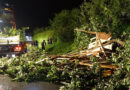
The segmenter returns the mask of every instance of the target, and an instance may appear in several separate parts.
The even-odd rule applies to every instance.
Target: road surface
[[[29,83],[21,82],[17,82],[11,81],[9,77],[6,75],[0,75],[0,90],[58,90],[60,86],[61,85],[56,85],[51,83],[45,82],[35,82]]]

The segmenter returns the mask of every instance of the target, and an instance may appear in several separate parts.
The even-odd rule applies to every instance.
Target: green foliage
[[[55,31],[54,35],[63,41],[67,42],[68,41],[73,41],[74,37],[74,28],[79,26],[80,25],[79,20],[79,15],[80,13],[78,9],[74,9],[71,11],[67,10],[63,10],[59,13],[55,15],[55,17],[51,22],[50,20],[51,26],[51,27],[54,31],[55,29]]]
[[[29,27],[22,27],[22,28],[17,30],[17,32],[18,32],[20,36],[20,40],[23,41],[25,41],[25,30],[29,30]]]
[[[46,42],[47,43],[48,38],[53,38],[53,36],[54,31],[49,29],[50,28],[38,28],[34,29],[33,35],[34,33],[33,38],[34,41],[37,40],[39,45],[39,48],[41,48],[41,44],[44,39]],[[47,46],[48,48],[48,43]],[[53,39],[53,40],[54,40],[55,39]]]
[[[130,57],[130,52],[129,37],[126,41],[125,47],[122,50],[118,49],[119,54],[113,54],[109,61],[111,63],[115,65],[121,69],[119,69],[114,71],[112,75],[110,76],[105,77],[101,74],[104,70],[105,69],[101,69],[98,62],[98,58],[90,57],[90,60],[94,63],[92,67],[88,67],[86,66],[81,68],[78,64],[79,63],[78,59],[76,62],[72,62],[69,60],[50,60],[45,56],[45,52],[40,50],[36,47],[31,47],[29,48],[29,52],[19,57],[11,58],[6,58],[8,57],[2,58],[0,60],[0,65],[1,69],[0,73],[7,74],[13,78],[13,80],[20,81],[26,81],[28,82],[38,80],[43,81],[47,81],[57,83],[61,83],[64,85],[59,89],[62,90],[78,90],[91,89],[95,90],[99,89],[104,90],[108,90],[108,89],[112,90],[126,88],[124,89],[128,90],[130,82],[129,81],[130,77],[129,79],[130,67],[129,68]],[[58,66],[61,65],[60,67]]]
[[[3,31],[1,33],[2,35],[7,36],[12,36],[19,35],[20,36],[20,40],[23,41],[25,41],[25,30],[28,30],[30,28],[28,27],[22,27],[22,29],[18,29],[16,30],[12,28],[8,27],[5,27]]]
[[[48,45],[46,47],[46,52],[48,52],[50,54],[62,54],[70,52],[73,50],[73,42],[63,42],[59,40],[57,40],[57,42],[52,43],[54,44]]]
[[[130,62],[130,46],[129,42],[130,38],[129,34],[130,30],[129,23],[125,23],[130,21],[129,14],[129,4],[128,0],[92,0],[88,2],[84,1],[84,2],[81,6],[81,16],[79,20],[79,10],[71,10],[73,11],[63,10],[60,14],[56,14],[55,18],[51,21],[51,26],[46,28],[37,28],[34,32],[34,40],[38,40],[41,44],[42,40],[46,40],[46,42],[49,37],[52,37],[58,41],[55,42],[51,45],[47,45],[46,47],[46,51],[52,54],[62,53],[69,52],[76,48],[86,48],[88,44],[90,36],[84,33],[80,32],[75,32],[74,34],[74,28],[80,26],[81,28],[87,30],[85,29],[96,31],[110,32],[116,37],[120,38],[126,42],[126,43],[123,49],[117,49],[117,53],[113,53],[111,57],[107,60],[110,63],[120,68],[116,70],[113,70],[113,72],[111,76],[103,76],[102,72],[103,72],[107,69],[101,69],[100,67],[100,63],[98,63],[99,58],[90,57],[89,59],[94,63],[91,67],[83,66],[85,67],[80,67],[78,64],[78,59],[76,62],[72,62],[68,60],[50,60],[45,56],[45,52],[44,51],[40,51],[37,47],[30,47],[29,52],[19,57],[13,58],[3,58],[0,60],[0,64],[1,68],[0,73],[10,74],[9,75],[14,79],[12,80],[23,81],[28,81],[40,80],[52,82],[61,83],[63,86],[59,89],[62,90],[86,90],[84,89],[93,90],[113,90],[124,89],[128,90],[130,87],[129,88],[130,82],[130,77],[129,79],[130,73],[130,66],[129,68]],[[43,60],[42,63],[38,61]],[[73,42],[72,41],[74,40],[74,44],[72,44]],[[74,36],[76,36],[75,40]],[[79,25],[82,24],[81,26]]]
[[[61,73],[62,72],[58,71],[56,65],[52,65],[50,68],[50,69],[47,75],[48,81],[55,82],[56,83],[60,83]]]
[[[17,32],[19,31],[17,31],[12,28],[7,27],[3,29],[5,30],[2,31],[2,34],[4,34],[8,36],[12,36],[20,34]]]
[[[88,46],[89,41],[90,43],[90,35],[87,34],[83,32],[79,32],[75,31],[75,34],[76,36],[74,40],[73,46],[77,49],[86,49]]]
[[[117,37],[121,35],[123,31],[122,28],[123,25],[127,25],[128,26],[129,24],[124,23],[124,20],[128,22],[130,21],[129,17],[129,13],[128,10],[130,10],[130,8],[129,4],[130,4],[129,0],[123,0],[125,1],[121,0],[93,0],[89,1],[84,1],[84,2],[81,6],[81,19],[80,19],[82,23],[82,26],[86,26],[84,27],[88,30],[99,31],[106,32],[110,32],[114,35],[112,36],[117,36]],[[127,17],[124,17],[125,16]]]
[[[43,52],[38,49],[36,48],[38,47],[32,47],[28,53],[21,55],[23,56],[12,58],[2,58],[0,62],[0,66],[1,64],[2,66],[3,73],[8,74],[14,79],[12,80],[22,81],[23,81],[23,80],[28,82],[31,81],[43,79],[45,79],[47,71],[50,68],[48,67],[44,67],[48,64],[44,64],[43,66],[43,63],[37,64],[35,62],[42,58],[44,58],[45,55],[44,52]],[[40,75],[42,76],[39,76]]]
[[[43,28],[38,28],[34,30],[33,40],[37,40],[39,45],[39,48],[41,48],[41,44],[44,39],[46,42],[46,47],[45,48],[47,53],[52,54],[61,54],[66,53],[72,51],[72,49],[73,45],[72,47],[73,42],[64,42],[59,39],[55,39],[53,35],[54,35],[54,30],[49,30],[49,27],[48,29],[48,30],[47,30]],[[49,39],[47,38],[52,38],[52,44],[48,44],[47,40]]]
[[[107,89],[113,90],[124,89],[128,90],[130,87],[129,88],[130,80],[129,82],[130,78],[129,76],[130,74],[130,65],[129,67],[130,61],[130,46],[129,42],[130,38],[129,37],[126,41],[126,43],[123,50],[120,50],[118,47],[117,50],[119,52],[117,56],[117,54],[113,54],[110,62],[118,66],[119,68],[121,68],[114,72],[114,73],[111,77],[107,78],[103,78],[100,83],[99,81],[98,84],[95,88],[96,89],[100,89],[109,90]]]
[[[80,24],[81,22],[80,29],[81,29],[89,31],[94,31],[107,32],[111,32],[113,38],[119,38],[123,40],[127,39],[130,33],[130,19],[129,17],[130,13],[128,12],[130,9],[130,1],[128,0],[122,1],[124,0],[94,0],[88,1],[84,0],[83,4],[80,7]],[[90,40],[90,35],[83,32],[76,32],[75,30],[75,36],[76,36],[74,40],[74,47],[81,48],[79,49],[83,49],[87,48],[88,44]]]
[[[33,30],[33,34],[36,35],[42,32],[45,32],[51,30],[49,26],[48,27],[36,28]]]

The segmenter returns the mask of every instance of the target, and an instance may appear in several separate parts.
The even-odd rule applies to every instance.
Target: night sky
[[[28,26],[32,28],[33,29],[37,27],[47,27],[45,26],[49,25],[49,19],[53,19],[55,14],[56,13],[57,13],[64,9],[71,10],[73,8],[78,8],[79,6],[83,1],[84,0],[8,0],[9,3],[13,4],[14,8],[15,16],[16,23],[18,28],[25,26]]]

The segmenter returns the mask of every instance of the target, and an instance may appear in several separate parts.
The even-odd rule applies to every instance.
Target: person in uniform
[[[45,50],[46,42],[44,39],[41,44],[42,46],[42,50]]]

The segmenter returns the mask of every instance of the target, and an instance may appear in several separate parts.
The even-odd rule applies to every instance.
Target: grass
[[[63,42],[59,41],[51,45],[47,45],[46,50],[49,54],[62,54],[67,53],[72,51],[72,44],[74,43],[70,42]]]
[[[41,48],[41,44],[44,39],[46,42],[46,52],[50,54],[62,54],[67,53],[72,51],[73,42],[63,42],[59,40],[56,40],[58,41],[51,43],[53,44],[48,44],[47,41],[48,38],[51,38],[54,32],[55,31],[48,30],[43,32],[42,32],[34,35],[33,38],[33,40],[37,40],[39,44],[38,47]]]
[[[54,31],[48,30],[46,31],[44,31],[40,33],[36,34],[33,36],[33,40],[37,40],[39,44],[38,47],[41,48],[41,44],[43,40],[47,41],[47,39],[51,37]]]

